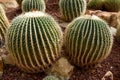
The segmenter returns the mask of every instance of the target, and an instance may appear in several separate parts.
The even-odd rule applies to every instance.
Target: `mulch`
[[[75,67],[74,72],[70,79],[71,80],[101,80],[102,78],[106,73],[106,72],[111,71],[113,74],[114,80],[120,80],[120,43],[117,42],[115,38],[114,41],[113,47],[111,53],[108,58],[101,63],[100,66],[88,69],[81,69],[77,67]],[[1,79],[0,80],[42,80],[42,77],[43,79],[46,75],[43,71],[43,73],[32,74],[28,74],[23,72],[15,66],[10,65],[6,65],[5,63],[4,68],[4,73]],[[54,2],[54,3],[49,2],[48,1],[47,6],[46,12],[52,15],[53,17],[58,19],[60,16],[58,4]],[[19,7],[14,9],[9,9],[6,11],[7,17],[8,17],[10,21],[15,17],[17,16],[22,12],[20,8]],[[111,79],[107,79],[105,80],[109,80]],[[1,52],[0,54],[2,54]]]

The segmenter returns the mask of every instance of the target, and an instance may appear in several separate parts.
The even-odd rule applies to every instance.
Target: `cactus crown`
[[[45,11],[45,4],[44,0],[23,0],[22,5],[22,10],[23,12],[36,11]]]
[[[3,40],[5,37],[6,32],[9,26],[9,22],[5,14],[5,12],[1,4],[0,7],[0,44],[2,39]]]
[[[60,10],[61,14],[64,19],[64,20],[69,21],[73,20],[75,18],[84,14],[86,10],[86,1],[84,0],[60,0],[59,2]]]
[[[79,17],[71,22],[68,26],[65,33],[65,42],[66,52],[68,53],[68,57],[70,61],[71,62],[76,65],[81,67],[89,65],[98,63],[100,62],[108,56],[110,52],[112,46],[113,40],[113,39],[108,26],[102,19],[100,19],[96,16],[82,16],[84,17]]]
[[[34,73],[43,71],[48,67],[55,61],[60,57],[61,53],[60,54],[62,43],[62,32],[59,26],[58,25],[51,16],[42,12],[37,11],[35,12],[30,12],[23,14],[19,16],[13,20],[11,26],[8,31],[6,39],[6,45],[7,47],[9,52],[13,54],[13,55],[16,60],[16,65],[24,71],[28,72],[29,73]]]

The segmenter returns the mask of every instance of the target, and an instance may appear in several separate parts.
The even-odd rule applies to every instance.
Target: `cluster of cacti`
[[[88,4],[88,8],[96,9],[101,10],[104,8],[103,5],[104,4],[103,0],[90,0]]]
[[[23,12],[36,11],[45,11],[45,4],[44,0],[23,0],[22,5],[22,10]]]
[[[44,78],[42,79],[45,80],[61,80],[55,76],[50,75],[52,76],[47,76]]]
[[[62,18],[66,21],[70,21],[79,16],[83,15],[85,13],[86,9],[86,1],[84,0],[60,0],[59,3],[60,10]]]
[[[5,39],[5,35],[7,30],[9,26],[9,22],[6,16],[5,12],[3,8],[2,5],[0,5],[0,41],[2,40]],[[1,43],[1,42],[0,43]]]
[[[120,10],[120,6],[119,3],[120,5],[120,0],[91,0],[88,4],[88,8],[97,9],[109,11],[116,11],[116,12]]]
[[[110,53],[113,42],[113,40],[109,27],[106,22],[105,22],[101,19],[96,16],[92,15],[94,16],[87,16],[79,17],[70,23],[67,27],[65,34],[65,38],[64,42],[65,41],[66,52],[68,56],[68,58],[70,61],[72,63],[76,65],[81,67],[90,65],[99,63],[100,62],[106,58],[109,54]]]
[[[12,21],[11,26],[8,30],[7,36],[6,39],[6,45],[9,52],[12,53],[16,61],[16,65],[24,71],[30,73],[34,73],[44,71],[45,68],[47,68],[55,61],[59,58],[61,54],[62,38],[62,32],[60,28],[53,18],[49,15],[42,12],[36,11],[34,12],[28,12],[17,17]]]

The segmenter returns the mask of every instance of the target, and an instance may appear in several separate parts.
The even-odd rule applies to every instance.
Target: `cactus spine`
[[[86,1],[84,0],[60,0],[59,3],[60,10],[61,14],[64,19],[64,20],[69,21],[73,20],[74,18],[80,16],[84,14],[86,10]]]
[[[0,43],[1,45],[1,40],[5,39],[5,35],[7,30],[9,26],[9,22],[5,14],[5,12],[1,4],[0,7]]]
[[[22,5],[22,10],[23,12],[36,11],[45,11],[45,4],[44,0],[23,0]]]
[[[108,26],[106,23],[97,17],[95,16],[82,16],[84,17],[79,17],[70,23],[67,28],[65,34],[65,42],[66,52],[68,53],[68,57],[70,61],[71,62],[76,65],[81,67],[90,65],[95,64],[100,62],[108,56],[111,50],[112,45],[113,43],[113,39]]]
[[[56,23],[52,17],[42,12],[38,12],[38,11],[36,12],[30,12],[23,14],[19,16],[13,20],[11,26],[8,31],[6,39],[6,45],[8,49],[9,52],[13,54],[13,55],[16,60],[16,65],[24,71],[30,73],[34,73],[44,71],[44,69],[48,67],[50,65],[60,57],[61,53],[60,54],[62,43],[62,32],[60,28],[57,23]]]

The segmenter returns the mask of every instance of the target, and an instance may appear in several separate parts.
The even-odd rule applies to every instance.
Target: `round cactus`
[[[23,0],[22,5],[22,10],[23,12],[36,11],[36,10],[39,11],[45,11],[45,4],[44,0]]]
[[[86,9],[86,1],[84,0],[60,0],[59,3],[60,10],[62,17],[65,21],[70,21],[79,16],[83,15],[85,13]]]
[[[60,80],[60,79],[54,76],[46,76],[46,77],[42,79],[44,80]]]
[[[116,11],[114,12],[120,11],[120,0],[105,0],[104,3],[105,1],[104,6],[105,4],[105,9],[108,11]]]
[[[5,35],[7,30],[9,26],[9,22],[5,14],[5,12],[1,4],[0,7],[0,43],[1,45],[1,40],[5,39]]]
[[[105,7],[103,7],[104,3],[104,0],[90,0],[88,3],[88,8],[101,10]]]
[[[6,45],[8,50],[14,57],[16,61],[16,65],[24,71],[30,73],[35,73],[39,72],[44,71],[44,69],[48,68],[51,64],[59,58],[61,54],[62,38],[62,32],[59,26],[58,25],[51,16],[44,13],[42,12],[37,11],[33,12],[28,12],[19,16],[12,21],[11,26],[8,30],[8,32],[6,38]]]
[[[65,42],[66,52],[68,55],[68,59],[69,57],[70,62],[80,67],[96,64],[100,62],[108,56],[111,50],[111,49],[113,42],[113,38],[108,25],[101,19],[96,16],[92,15],[94,16],[87,16],[79,17],[70,23],[67,28],[65,34]]]

